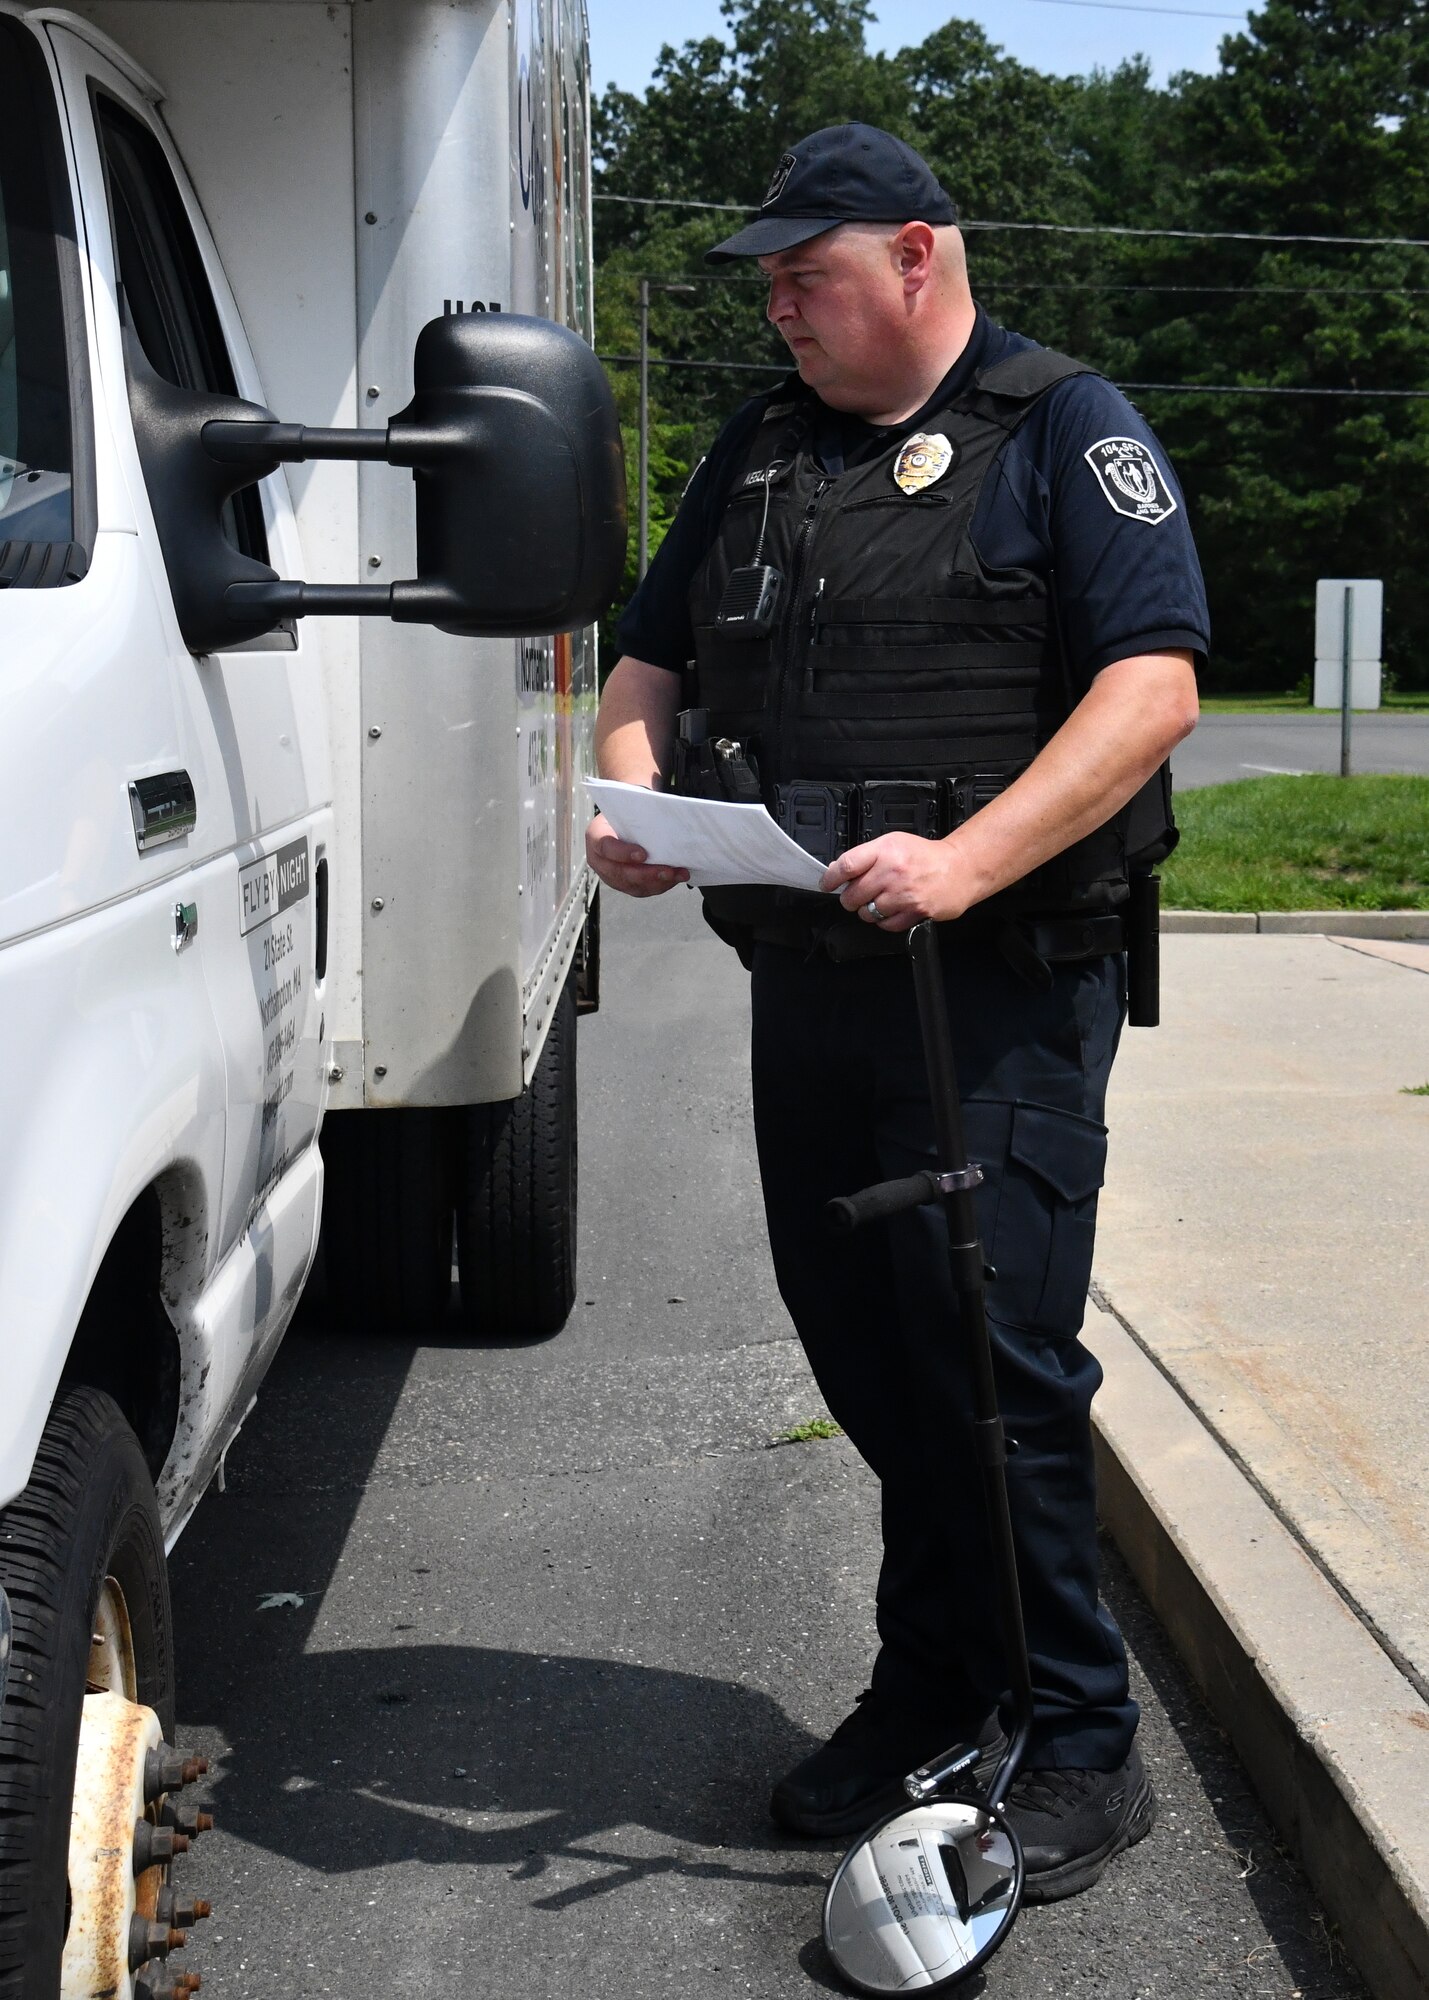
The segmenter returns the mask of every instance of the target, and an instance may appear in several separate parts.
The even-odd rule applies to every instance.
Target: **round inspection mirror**
[[[872,1995],[944,1990],[969,1977],[1004,1941],[1019,1908],[1023,1886],[1023,1858],[1017,1837],[1000,1811],[972,1800],[944,1799],[895,1813],[872,1827],[844,1856],[827,1893],[823,1916],[824,1941],[837,1970],[857,1991]]]

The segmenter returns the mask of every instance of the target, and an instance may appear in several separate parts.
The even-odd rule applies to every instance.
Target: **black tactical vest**
[[[737,746],[765,804],[796,839],[824,858],[897,826],[938,838],[1007,787],[1058,729],[1074,703],[1048,578],[1025,569],[988,570],[969,539],[979,495],[1000,449],[1048,389],[1087,369],[1052,350],[1031,348],[978,372],[969,386],[871,459],[835,476],[823,471],[812,450],[815,397],[793,378],[774,393],[731,486],[717,538],[692,580],[689,601],[696,651],[691,698],[710,746],[723,745],[727,759],[682,760],[675,781],[686,789],[740,795],[728,782],[730,746]],[[1174,841],[1163,773],[1114,819],[995,899],[1000,914],[1070,915],[1108,911],[1126,899],[1128,852],[1158,859]],[[716,927],[824,925],[843,916],[834,899],[781,890],[739,888],[706,891],[707,910]],[[771,631],[759,638],[719,616],[731,574],[756,559],[780,571],[782,582]]]

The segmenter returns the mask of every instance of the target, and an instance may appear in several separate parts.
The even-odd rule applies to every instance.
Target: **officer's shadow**
[[[763,1816],[770,1775],[815,1747],[768,1697],[731,1682],[631,1664],[462,1646],[413,1646],[280,1655],[206,1699],[202,1662],[185,1663],[186,1712],[218,1723],[236,1752],[209,1786],[224,1831],[328,1874],[406,1862],[504,1867],[518,1880],[539,1882],[557,1858],[580,1861],[596,1872],[534,1897],[535,1907],[557,1910],[659,1874],[820,1888],[828,1871],[775,1858],[788,1852]]]

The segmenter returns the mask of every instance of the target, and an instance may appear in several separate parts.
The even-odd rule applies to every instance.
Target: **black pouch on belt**
[[[888,833],[901,832],[935,840],[947,829],[943,826],[939,782],[935,780],[864,780],[861,789],[858,840],[867,842]]]
[[[806,851],[827,865],[855,841],[859,786],[843,781],[793,781],[776,786],[776,815],[781,828]]]
[[[1130,892],[1125,914],[1128,986],[1128,1025],[1143,1027],[1159,1026],[1159,944],[1160,878],[1155,872],[1132,873],[1129,880]]]

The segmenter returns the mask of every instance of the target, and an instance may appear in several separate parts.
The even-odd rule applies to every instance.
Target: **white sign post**
[[[1313,707],[1341,709],[1341,775],[1350,775],[1350,734],[1352,709],[1378,709],[1381,703],[1383,582],[1379,579],[1321,579],[1317,580]]]

